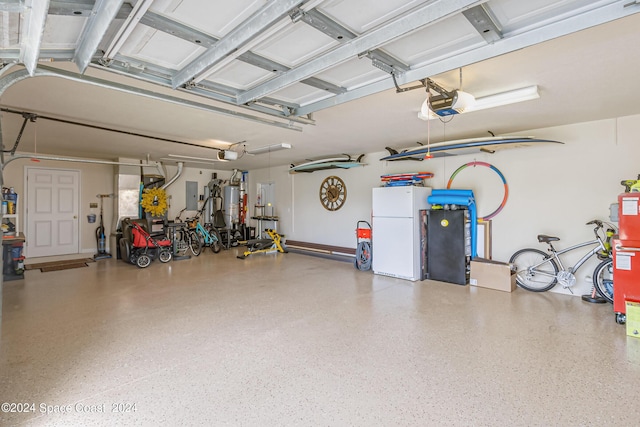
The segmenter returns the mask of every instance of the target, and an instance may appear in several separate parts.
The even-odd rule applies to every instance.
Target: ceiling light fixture
[[[212,166],[219,161],[216,159],[202,159],[198,160],[186,160],[186,162],[196,164],[204,164]],[[166,157],[165,157],[158,159],[161,161],[167,161],[179,163],[185,162],[185,160],[178,160]]]
[[[475,99],[474,103],[465,106],[463,111],[458,111],[465,113],[517,103],[540,98],[537,85],[530,86],[503,92]],[[434,112],[430,107],[429,97],[422,104],[418,117],[423,120],[429,120],[443,116]],[[435,104],[432,98],[431,105]]]
[[[169,159],[170,158],[188,160],[194,161],[205,162],[228,161],[237,160],[240,153],[232,150],[219,150],[217,153],[215,158],[208,158],[189,156],[172,154],[168,154]]]
[[[211,158],[211,159],[200,157],[188,156],[182,155],[168,154],[168,157],[172,158],[181,159],[192,160],[207,161],[214,162],[212,161],[217,161],[217,158]]]
[[[476,99],[475,105],[471,106],[468,111],[473,111],[491,108],[540,98],[537,85],[512,90]]]
[[[255,155],[258,154],[262,154],[286,149],[290,149],[292,148],[291,144],[287,143],[278,143],[280,144],[275,144],[254,149],[250,150],[246,150],[246,153]]]

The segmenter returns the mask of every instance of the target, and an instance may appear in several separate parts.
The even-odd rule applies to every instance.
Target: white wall
[[[247,212],[248,222],[251,226],[258,227],[258,222],[249,218],[256,215],[255,207],[257,200],[257,187],[259,183],[263,184],[267,184],[271,183],[275,185],[275,200],[273,204],[273,215],[279,218],[278,223],[268,222],[262,222],[262,228],[275,228],[279,233],[291,238],[294,210],[292,195],[292,184],[288,172],[288,166],[278,166],[249,171],[248,176],[248,201]]]
[[[303,174],[288,175],[286,167],[271,168],[269,176],[278,188],[278,213],[281,218],[280,229],[289,239],[340,246],[356,247],[355,229],[357,221],[371,219],[371,188],[380,185],[380,175],[388,173],[428,171],[436,175],[428,183],[434,188],[445,188],[452,173],[463,164],[474,161],[488,162],[502,172],[508,182],[509,194],[505,208],[492,220],[493,238],[493,259],[508,261],[512,253],[523,247],[547,248],[537,242],[536,234],[549,234],[562,238],[556,247],[561,248],[593,238],[592,228],[584,224],[591,219],[609,220],[609,205],[617,201],[617,195],[623,191],[620,181],[637,177],[640,172],[640,145],[636,141],[640,131],[640,115],[623,118],[528,131],[520,134],[561,141],[565,143],[504,150],[491,154],[485,153],[436,159],[420,162],[411,161],[389,162],[378,161],[388,152],[368,153],[364,159],[368,166],[344,170],[337,169]],[[500,205],[504,192],[502,181],[491,169],[479,166],[466,168],[456,176],[451,188],[470,188],[474,191],[480,216],[487,215]],[[343,179],[347,187],[347,201],[339,211],[331,212],[324,209],[319,201],[319,190],[322,180],[332,174]],[[577,273],[578,284],[572,289],[577,296],[591,291],[591,273],[597,262],[594,258]],[[265,179],[267,171],[250,171],[250,179],[255,182]],[[578,257],[567,257],[568,262],[575,261]],[[555,292],[568,292],[556,286]],[[250,205],[256,201],[253,193]],[[255,193],[253,184],[249,189]]]
[[[79,234],[80,253],[94,254],[97,250],[96,236],[95,232],[99,219],[94,223],[88,223],[87,214],[99,214],[99,209],[90,207],[90,203],[101,203],[98,194],[113,194],[113,166],[109,165],[52,161],[45,161],[33,162],[28,159],[19,159],[7,164],[3,171],[4,186],[13,187],[19,195],[18,212],[21,232],[25,231],[26,224],[25,205],[26,200],[25,183],[25,168],[46,168],[76,170],[80,172]],[[113,198],[104,198],[104,224],[108,230],[112,220],[113,204]],[[27,240],[26,255],[28,257],[28,247],[29,243]]]
[[[218,179],[227,180],[231,177],[232,172],[228,171],[213,171],[208,169],[188,168],[184,168],[179,178],[166,189],[168,201],[168,219],[173,221],[180,211],[186,207],[186,181],[198,182],[198,195],[204,195],[204,188],[212,178],[212,174],[216,173]],[[174,177],[177,171],[177,166],[167,166],[167,181]],[[195,215],[196,211],[191,210],[183,213],[181,217],[183,219]],[[202,203],[198,203],[198,208],[202,208]],[[238,177],[241,176],[239,171]]]
[[[18,212],[21,231],[25,230],[26,221],[25,208],[26,195],[24,184],[26,167],[41,167],[45,168],[79,170],[81,175],[80,192],[80,208],[79,225],[80,253],[93,254],[97,252],[95,232],[99,220],[94,223],[89,223],[86,216],[92,213],[99,214],[99,209],[90,209],[90,203],[101,203],[96,194],[112,194],[118,192],[114,188],[114,175],[116,171],[116,166],[90,163],[78,163],[72,162],[43,160],[36,163],[26,159],[20,159],[7,164],[3,172],[5,187],[13,187],[19,195],[19,201]],[[217,173],[219,179],[228,179],[233,172],[227,171],[214,171],[206,169],[184,168],[183,173],[167,190],[169,208],[167,217],[172,220],[186,205],[185,190],[187,181],[193,181],[198,182],[198,194],[204,194],[204,186],[210,181],[213,172]],[[116,202],[115,198],[104,198],[104,223],[108,235],[115,229],[115,223],[114,213]],[[107,250],[114,255],[116,248],[113,247],[115,239],[107,238]],[[167,166],[168,180],[174,176],[177,170],[177,166]],[[181,218],[196,214],[195,211],[186,211]],[[28,244],[27,240],[26,256],[28,256]],[[130,160],[122,159],[125,163]],[[131,160],[134,164],[137,160]]]
[[[380,175],[388,173],[430,171],[436,175],[429,183],[434,188],[445,188],[451,174],[463,164],[476,160],[491,163],[503,173],[509,185],[509,197],[505,207],[493,220],[493,259],[507,261],[513,252],[523,247],[545,248],[535,240],[538,233],[560,236],[559,248],[592,238],[591,228],[583,224],[594,218],[608,220],[610,204],[617,202],[617,195],[624,190],[619,181],[636,178],[640,172],[640,145],[636,142],[640,131],[640,115],[529,131],[520,134],[564,141],[563,145],[557,144],[499,151],[494,154],[482,154],[433,159],[427,161],[381,162],[380,158],[386,155],[386,151],[367,154],[364,159],[368,166],[344,170],[337,169],[289,175],[287,165],[249,171],[247,188],[249,193],[248,216],[254,215],[257,183],[276,183],[275,213],[280,219],[276,228],[289,239],[347,247],[356,247],[355,228],[358,220],[371,220],[371,189],[380,185]],[[95,224],[87,224],[86,215],[90,213],[89,202],[97,201],[96,194],[113,192],[113,167],[107,166],[43,161],[38,165],[82,170],[81,227],[81,252],[95,252]],[[474,189],[480,215],[486,215],[498,206],[503,197],[503,185],[495,174],[487,168],[476,167],[463,170],[454,180],[453,187]],[[181,177],[166,190],[170,198],[169,218],[174,218],[185,205],[185,181],[197,181],[200,194],[211,178],[212,170],[185,167]],[[347,187],[347,200],[340,210],[332,212],[323,209],[319,199],[319,190],[322,180],[331,175],[341,176]],[[24,202],[23,179],[24,166],[33,164],[25,160],[12,162],[4,170],[5,185],[15,187]],[[590,292],[591,282],[585,277],[590,275],[595,261],[578,271],[578,284],[573,289],[577,295]],[[111,224],[112,201],[105,198],[105,224]],[[217,171],[219,179],[229,179],[230,171]],[[173,177],[177,168],[168,166],[168,178]]]

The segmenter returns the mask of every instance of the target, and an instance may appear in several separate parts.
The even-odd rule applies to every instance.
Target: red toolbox
[[[640,193],[625,193],[618,196],[619,206],[619,235],[613,242],[614,290],[614,300],[613,307],[617,322],[623,324],[626,320],[626,300],[640,301]]]

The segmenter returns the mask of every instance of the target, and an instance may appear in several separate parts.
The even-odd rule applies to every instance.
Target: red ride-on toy
[[[165,238],[157,240],[151,237],[148,232],[141,227],[137,222],[130,221],[131,230],[133,239],[132,246],[129,259],[131,263],[136,265],[141,268],[145,268],[149,266],[152,260],[157,257],[163,263],[169,262],[172,258],[172,252],[171,248],[172,244],[171,240]]]

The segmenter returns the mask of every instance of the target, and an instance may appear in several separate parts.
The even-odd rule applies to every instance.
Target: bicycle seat
[[[554,236],[542,235],[538,235],[537,237],[539,242],[542,243],[549,243],[554,241],[558,241],[561,239],[559,238]]]

